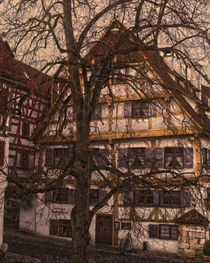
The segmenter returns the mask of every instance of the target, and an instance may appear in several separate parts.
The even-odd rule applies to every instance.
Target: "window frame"
[[[182,205],[181,196],[181,192],[180,190],[170,191],[160,190],[159,193],[159,206],[162,207],[181,207]],[[173,201],[175,200],[177,200],[173,198],[177,197],[178,203],[178,204]],[[169,201],[167,202],[163,201],[166,199]]]
[[[26,122],[22,122],[22,136],[27,137],[27,138],[30,137],[30,123]]]
[[[172,169],[183,169],[184,167],[184,147],[165,147],[164,156],[164,164],[165,168]],[[182,165],[180,166],[171,166],[167,165],[168,158],[172,158],[170,162],[172,162],[174,157],[175,158],[177,158],[177,157],[181,158]],[[167,152],[170,150],[171,150],[171,153]],[[178,164],[178,160],[176,159],[177,161]],[[180,151],[180,152],[177,151],[181,150]]]
[[[177,225],[167,224],[159,224],[159,237],[160,239],[169,240],[178,240],[178,227]],[[167,227],[168,229],[168,237],[166,237],[162,236],[162,232],[161,232],[163,227]],[[176,236],[174,239],[172,232],[173,234],[173,228],[176,228]]]
[[[128,148],[128,150],[127,155],[129,168],[135,169],[140,168],[145,168],[145,163],[147,156],[146,156],[147,154],[146,147],[131,147],[133,148]],[[136,165],[135,163],[141,162],[142,165]],[[133,160],[133,164],[131,164],[132,162],[132,158]]]
[[[53,191],[53,203],[57,203],[61,204],[68,203],[69,201],[69,189],[67,188],[58,188],[54,190]],[[59,197],[61,198],[58,198]]]
[[[140,190],[135,190],[134,193],[134,200],[135,206],[154,206],[154,191],[156,190],[144,189],[138,189]],[[137,201],[140,197],[142,198],[142,202]],[[152,203],[147,201],[149,200],[147,199],[149,199],[152,198]]]
[[[147,101],[142,101],[136,100],[138,101],[132,101],[132,118],[146,118],[150,117],[149,114],[149,102]],[[146,113],[143,111],[146,110]],[[135,112],[136,110],[136,114]]]
[[[30,167],[29,161],[30,163],[29,153],[25,151],[24,153],[23,151],[19,153],[20,158],[19,161],[19,167],[22,169],[30,169],[29,165]]]

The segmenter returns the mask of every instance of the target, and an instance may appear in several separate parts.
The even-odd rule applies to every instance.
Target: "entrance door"
[[[112,245],[112,215],[102,214],[97,214],[96,217],[96,244],[101,244],[99,243],[108,244]]]

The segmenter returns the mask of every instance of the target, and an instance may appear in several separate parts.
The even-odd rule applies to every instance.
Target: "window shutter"
[[[210,87],[204,86],[202,84],[201,89],[201,99],[205,106],[208,106],[208,100],[210,97]]]
[[[51,219],[50,222],[50,235],[58,235],[58,231],[59,221],[55,219]]]
[[[127,148],[120,148],[118,151],[118,167],[124,168],[127,167],[127,152],[128,152]]]
[[[68,189],[68,202],[73,204],[74,202],[75,204],[75,189]]]
[[[184,148],[184,168],[193,168],[193,148]]]
[[[190,192],[182,191],[181,192],[181,206],[184,207],[190,207],[191,205],[191,193]]]
[[[53,190],[46,192],[45,195],[45,202],[52,202],[53,200]]]
[[[98,199],[99,202],[103,200],[107,193],[107,192],[108,191],[104,190],[99,189],[99,201]]]
[[[4,162],[5,150],[5,142],[4,141],[0,141],[0,166],[4,166]]]
[[[207,148],[201,148],[202,160],[202,164],[205,169],[207,166]]]
[[[207,168],[210,169],[210,149],[208,149],[207,154]]]
[[[158,190],[155,190],[153,193],[153,204],[156,206],[160,205],[159,204],[159,194]]]
[[[159,238],[159,225],[149,224],[149,232],[148,230],[149,234],[149,237],[152,238]]]
[[[97,105],[95,109],[95,111],[93,115],[93,118],[96,119],[101,119],[102,117],[102,104],[101,103]]]
[[[54,149],[46,149],[45,154],[45,166],[49,167],[53,166],[54,153]]]
[[[164,148],[155,148],[155,167],[159,168],[163,168],[164,166]]]
[[[150,102],[149,105],[148,109],[149,107],[149,117],[155,117],[156,115],[156,105],[154,103]]]
[[[130,192],[125,192],[124,195],[124,205],[131,205],[134,201],[134,192],[132,191]]]
[[[124,116],[125,118],[129,118],[132,117],[132,101],[126,101],[124,104]]]
[[[108,150],[106,149],[94,149],[94,156],[93,158],[96,166],[106,166],[108,161]]]

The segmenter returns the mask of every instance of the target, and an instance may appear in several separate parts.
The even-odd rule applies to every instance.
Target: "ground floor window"
[[[167,224],[159,224],[161,225],[155,224],[157,225],[150,224],[148,230],[150,239],[151,238],[157,238],[171,240],[178,240],[178,227],[177,225]]]
[[[50,235],[54,235],[66,237],[71,237],[72,235],[71,222],[70,220],[62,219],[51,219],[50,222]]]

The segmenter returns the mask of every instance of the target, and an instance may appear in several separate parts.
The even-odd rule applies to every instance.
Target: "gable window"
[[[126,83],[125,69],[114,69],[112,75],[112,84],[121,84]]]
[[[22,125],[22,135],[26,137],[29,137],[30,135],[30,124],[28,123],[23,122]]]
[[[58,219],[50,219],[50,235],[54,235],[66,237],[71,237],[72,235],[71,222],[70,220],[62,219],[56,220]]]
[[[159,225],[149,224],[149,226],[148,233],[150,238],[156,238],[170,240],[178,240],[178,227],[177,225],[163,224]]]
[[[156,116],[156,108],[155,104],[150,101],[137,100],[133,101],[126,101],[124,105],[124,117],[127,118],[146,118]]]
[[[146,149],[145,147],[142,147],[138,148],[129,148],[128,151],[128,163],[129,167],[134,168],[144,167],[146,156]]]

